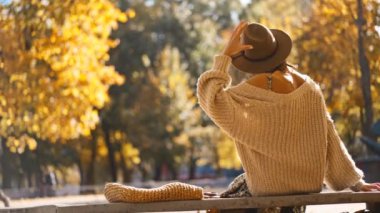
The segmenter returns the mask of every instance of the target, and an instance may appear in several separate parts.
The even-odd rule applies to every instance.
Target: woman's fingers
[[[371,184],[372,188],[372,189],[376,189],[376,190],[380,191],[380,186],[376,184]]]
[[[239,30],[239,36],[248,26],[248,22],[245,21],[242,25]]]
[[[236,27],[233,32],[231,37],[234,39],[235,38],[239,36],[240,36],[241,32],[248,26],[248,22],[246,21],[241,21]]]
[[[231,56],[236,57],[238,55],[243,51],[245,50],[252,49],[253,49],[253,46],[251,45],[241,45],[240,42],[235,43],[231,44],[235,47],[232,49],[231,48],[230,55]]]
[[[243,45],[237,44],[240,45],[237,49],[236,53],[234,53],[234,55],[241,54],[239,53],[245,50],[252,49],[253,49],[253,46],[251,45]]]
[[[242,51],[254,48],[250,45],[243,45],[240,43],[240,39],[241,33],[245,30],[248,25],[248,22],[246,21],[241,21],[235,28],[231,35],[231,36],[227,44],[223,50],[223,54],[225,55],[232,56],[238,54]]]
[[[239,32],[242,27],[248,23],[246,21],[242,21],[235,27],[234,32]]]
[[[231,37],[231,39],[234,38],[237,33],[240,26],[241,26],[242,22],[240,22],[234,29],[232,32]]]
[[[373,184],[368,184],[363,186],[361,190],[364,191],[372,191],[372,189],[374,189],[380,191],[380,187],[379,183],[371,183]]]
[[[247,28],[248,24],[249,23],[245,21],[240,25],[239,26],[239,27],[235,36],[238,38],[236,39],[240,39],[240,36],[245,29]]]
[[[242,32],[247,26],[248,23],[245,21],[244,21],[240,23],[234,32],[231,37],[230,42],[232,46],[239,46],[240,44],[240,36]],[[251,47],[244,45],[237,48],[243,50],[250,49],[251,49]]]
[[[252,49],[255,48],[251,45],[242,45],[242,50]]]

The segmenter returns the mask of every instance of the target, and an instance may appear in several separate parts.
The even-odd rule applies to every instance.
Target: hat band
[[[250,58],[244,54],[246,52],[242,51],[241,50],[241,54],[238,56],[242,55],[245,58],[250,61],[262,61],[267,60],[267,59],[272,57],[277,52],[278,48],[278,42],[276,42],[276,45],[274,51],[272,52],[273,53],[263,58],[258,59],[254,59]],[[254,52],[254,49],[253,50]]]

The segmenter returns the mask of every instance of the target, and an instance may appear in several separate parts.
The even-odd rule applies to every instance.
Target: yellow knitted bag
[[[163,201],[186,200],[201,200],[203,197],[203,189],[200,187],[184,183],[177,182],[173,182],[159,187],[150,189],[138,188],[117,183],[107,183],[105,186],[105,195],[106,199],[110,202],[124,202],[139,203],[148,202]]]

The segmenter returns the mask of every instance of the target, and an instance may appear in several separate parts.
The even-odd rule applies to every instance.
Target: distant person
[[[55,196],[55,188],[57,184],[57,180],[54,172],[49,171],[44,175],[43,180],[43,196]]]
[[[221,195],[228,197],[230,192],[245,195],[261,196],[270,195],[284,195],[321,192],[324,183],[333,190],[341,190],[349,188],[355,191],[363,191],[380,190],[380,183],[366,183],[363,179],[363,172],[355,166],[354,162],[347,151],[334,126],[334,122],[327,111],[323,95],[319,85],[308,76],[299,72],[295,67],[287,63],[287,58],[291,51],[292,41],[288,34],[278,29],[268,29],[264,24],[241,22],[234,30],[228,43],[221,54],[215,56],[213,68],[199,76],[197,94],[200,106],[215,123],[234,140],[245,174],[236,179],[228,191]],[[248,79],[234,86],[230,86],[231,78],[228,71],[231,64],[239,70],[252,75]]]

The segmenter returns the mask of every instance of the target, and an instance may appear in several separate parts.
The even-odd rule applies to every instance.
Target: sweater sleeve
[[[214,57],[213,67],[209,70],[205,72],[199,77],[197,85],[197,93],[198,101],[201,107],[205,112],[215,123],[217,125],[225,130],[231,127],[234,117],[234,108],[232,103],[232,99],[230,95],[225,89],[231,84],[231,78],[228,73],[228,69],[231,63],[231,57],[223,55],[218,55]]]
[[[355,164],[347,150],[343,142],[342,142],[334,125],[334,122],[330,116],[330,115],[327,111],[327,166],[325,176],[325,183],[331,188],[338,191],[345,189],[349,187],[353,190],[356,191],[355,189],[364,182],[362,179],[364,175],[362,171],[355,166]]]

